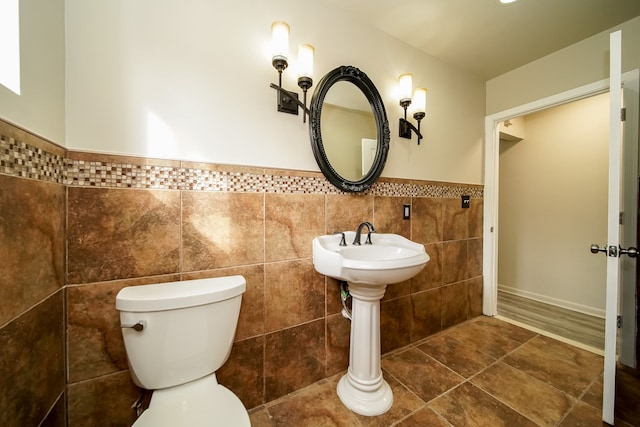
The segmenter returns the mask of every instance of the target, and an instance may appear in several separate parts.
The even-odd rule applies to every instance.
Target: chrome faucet
[[[375,230],[373,226],[370,222],[363,222],[358,226],[353,244],[354,245],[361,245],[361,234],[363,227],[367,227],[368,231],[367,238],[365,242],[365,244],[372,244],[371,239],[371,234],[376,231]]]

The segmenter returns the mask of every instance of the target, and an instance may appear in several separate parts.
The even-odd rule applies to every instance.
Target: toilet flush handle
[[[129,328],[133,329],[138,332],[142,331],[146,326],[146,321],[142,320],[134,324],[122,325],[121,324],[121,328]]]

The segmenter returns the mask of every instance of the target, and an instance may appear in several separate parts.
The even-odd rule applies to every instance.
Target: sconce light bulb
[[[314,47],[309,44],[304,44],[299,46],[298,51],[298,78],[312,78],[313,72],[313,65]]]
[[[414,109],[414,113],[426,113],[426,102],[427,88],[418,88],[414,93],[413,101]]]
[[[411,73],[406,73],[399,76],[399,101],[402,106],[411,104],[412,90],[413,92],[412,83],[412,77],[413,77]]]
[[[288,66],[289,46],[289,35],[290,27],[286,22],[280,21],[276,21],[272,23],[272,62],[274,67],[280,71],[284,70]]]

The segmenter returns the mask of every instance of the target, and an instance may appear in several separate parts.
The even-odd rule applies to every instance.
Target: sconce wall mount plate
[[[294,92],[287,91],[283,88],[274,84],[269,85],[277,91],[277,111],[295,115],[299,115],[299,111],[298,107],[301,106],[307,115],[310,111],[299,101],[299,97],[298,93]]]

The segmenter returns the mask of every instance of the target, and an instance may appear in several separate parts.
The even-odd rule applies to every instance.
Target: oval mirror
[[[388,153],[390,137],[389,125],[381,97],[375,86],[365,73],[353,66],[341,66],[326,74],[316,87],[310,106],[310,131],[311,143],[315,158],[324,176],[334,185],[343,191],[358,192],[368,189],[382,173]]]

